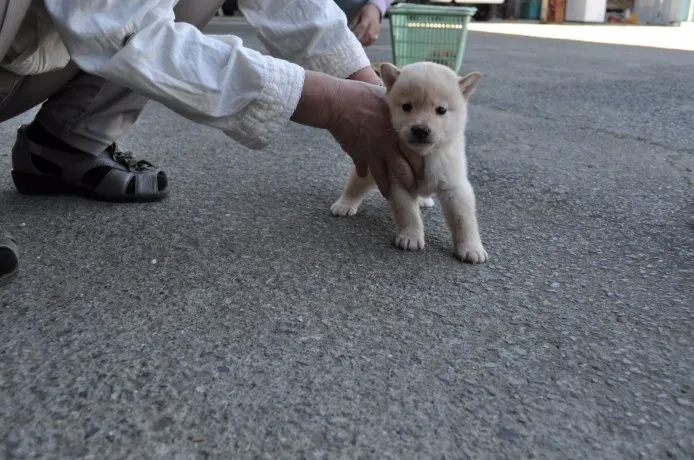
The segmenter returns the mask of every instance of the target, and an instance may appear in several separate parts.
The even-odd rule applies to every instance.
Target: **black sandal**
[[[168,193],[168,180],[164,171],[143,160],[136,160],[132,153],[119,151],[115,143],[96,156],[85,153],[64,152],[32,142],[27,135],[27,124],[18,130],[17,140],[12,151],[12,160],[13,164],[12,177],[17,190],[24,194],[60,194],[65,193],[85,195],[98,200],[111,201],[153,201],[163,199]]]
[[[7,285],[17,276],[19,263],[19,251],[15,240],[0,227],[0,287]]]

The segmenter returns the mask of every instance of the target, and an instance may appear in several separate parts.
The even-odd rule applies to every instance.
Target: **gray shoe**
[[[59,194],[77,194],[104,201],[153,201],[163,199],[168,193],[168,181],[165,172],[144,160],[136,160],[130,152],[120,152],[114,144],[97,156],[84,153],[64,152],[32,142],[27,135],[27,124],[19,129],[16,142],[12,150],[12,178],[19,193],[44,195]]]
[[[0,287],[4,286],[10,283],[18,275],[19,255],[18,247],[15,240],[0,227]]]

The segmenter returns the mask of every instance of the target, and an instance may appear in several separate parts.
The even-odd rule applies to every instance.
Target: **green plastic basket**
[[[462,63],[470,18],[476,13],[477,8],[473,7],[447,6],[435,6],[416,4],[400,3],[389,8],[390,24],[394,65],[400,66],[416,62],[429,61],[445,65],[459,74]]]

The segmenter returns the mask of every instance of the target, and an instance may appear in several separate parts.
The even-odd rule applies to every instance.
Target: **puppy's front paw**
[[[475,242],[471,243],[460,243],[455,246],[455,254],[458,259],[464,262],[468,262],[473,264],[477,264],[486,262],[488,258],[488,255],[481,242]]]
[[[354,216],[358,211],[359,203],[351,202],[340,197],[330,208],[332,215],[346,217],[350,216]]]
[[[424,236],[423,232],[414,230],[404,230],[396,234],[394,241],[395,246],[401,249],[411,251],[424,249],[425,244]]]
[[[420,198],[419,201],[419,206],[422,208],[430,208],[435,206],[435,203],[433,199],[434,198],[428,197],[424,198]]]

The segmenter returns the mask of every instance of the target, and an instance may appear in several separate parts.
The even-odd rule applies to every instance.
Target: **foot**
[[[82,152],[54,137],[35,122],[28,126],[22,126],[18,131],[17,139],[12,151],[12,175],[15,185],[20,193],[29,194],[57,194],[68,193],[85,195],[98,200],[115,201],[147,201],[160,200],[168,194],[168,181],[165,172],[144,160],[136,160],[130,152],[122,152],[113,144],[97,156]]]
[[[419,206],[422,208],[430,208],[435,206],[435,202],[434,202],[433,198],[429,197],[419,198]]]
[[[356,215],[360,202],[351,201],[342,197],[341,197],[330,208],[332,215],[336,216],[347,217]]]
[[[488,259],[488,255],[481,242],[477,241],[476,242],[456,244],[455,251],[456,257],[463,262],[468,262],[472,264],[476,264],[485,263]]]
[[[19,251],[15,240],[7,233],[5,233],[0,227],[0,287],[8,284],[17,276],[19,261]]]
[[[403,250],[414,251],[424,249],[425,245],[424,232],[417,229],[406,229],[396,233],[394,241],[395,246]]]

